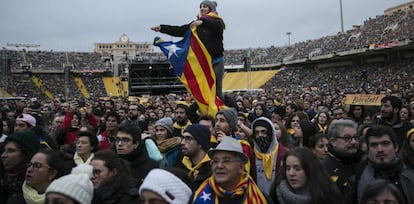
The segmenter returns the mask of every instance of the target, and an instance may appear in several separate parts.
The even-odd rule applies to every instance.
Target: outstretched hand
[[[161,28],[161,26],[154,26],[156,27],[151,27],[151,31],[152,30],[156,32],[160,32]]]

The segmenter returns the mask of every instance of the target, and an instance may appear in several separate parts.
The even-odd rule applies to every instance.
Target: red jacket
[[[65,144],[70,144],[74,143],[77,139],[77,130],[79,129],[71,129],[71,121],[73,118],[74,113],[72,112],[67,112],[64,118],[64,120],[62,124],[61,125],[61,129],[64,129],[62,130],[67,131],[67,134],[65,136]],[[98,122],[94,114],[90,114],[92,115],[89,115],[89,124],[96,129],[98,128]],[[81,120],[81,118],[78,119]]]

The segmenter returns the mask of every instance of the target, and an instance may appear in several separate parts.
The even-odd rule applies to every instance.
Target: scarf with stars
[[[244,173],[240,181],[236,187],[233,191],[227,191],[216,184],[212,176],[204,181],[196,191],[194,195],[193,202],[195,204],[212,204],[219,203],[219,198],[223,198],[232,199],[230,198],[238,199],[243,196],[243,204],[267,204],[267,201],[265,197],[253,180],[248,174]]]

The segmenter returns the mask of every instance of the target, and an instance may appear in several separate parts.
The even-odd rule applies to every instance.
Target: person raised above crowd
[[[224,59],[223,36],[223,30],[225,29],[225,25],[223,20],[218,14],[216,10],[217,4],[215,1],[205,0],[200,3],[199,12],[197,19],[185,25],[179,26],[161,25],[150,28],[155,31],[178,37],[184,37],[187,31],[192,27],[196,27],[196,31],[201,41],[206,48],[212,59],[212,64],[215,75],[216,81],[216,94],[223,102],[225,99],[222,90],[222,83],[224,76]]]

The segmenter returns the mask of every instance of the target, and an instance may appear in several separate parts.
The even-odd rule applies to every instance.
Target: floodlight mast
[[[37,48],[41,46],[38,44],[22,43],[7,43],[6,45],[10,47],[15,47],[18,51],[19,47],[27,48],[28,51],[31,48]]]

